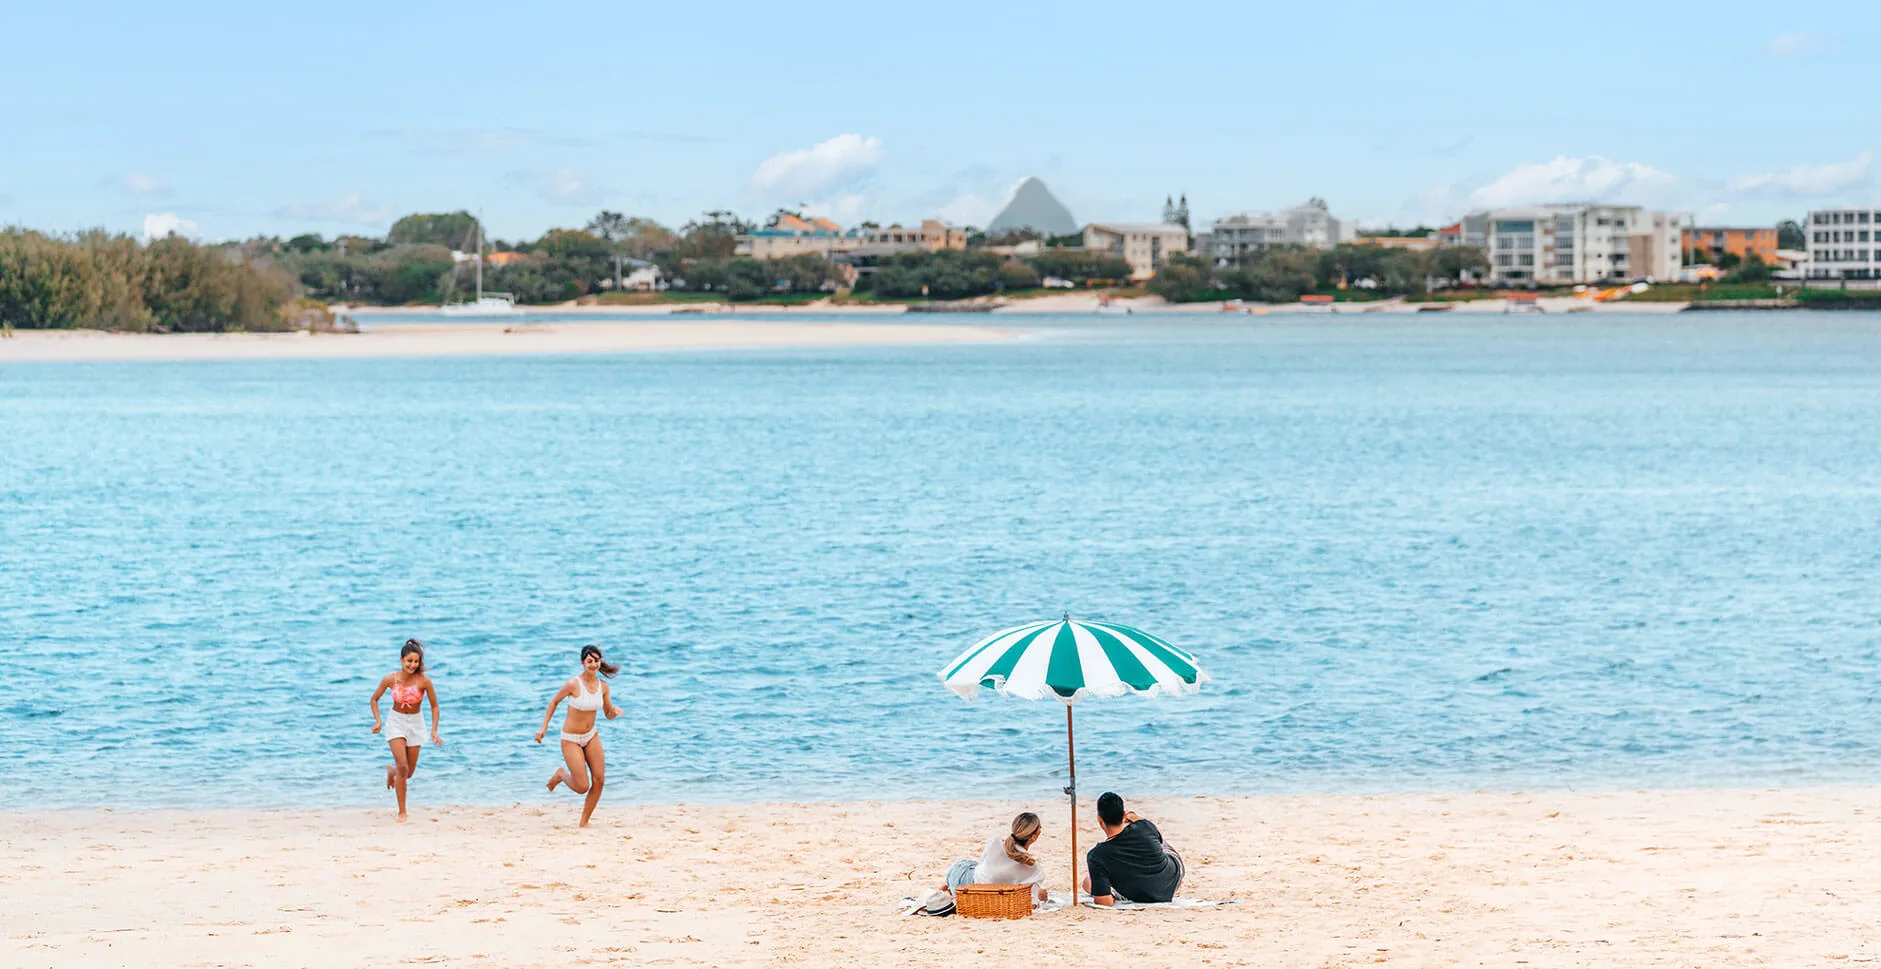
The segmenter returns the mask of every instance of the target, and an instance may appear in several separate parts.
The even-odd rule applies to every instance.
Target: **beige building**
[[[817,218],[807,219],[786,215],[779,218],[774,225],[739,237],[736,254],[758,259],[786,258],[803,255],[820,255],[827,257],[847,249],[845,237],[841,227],[829,219]]]
[[[894,245],[938,251],[944,249],[961,250],[967,247],[967,234],[965,230],[937,220],[924,220],[919,227],[905,228],[897,224],[884,228],[852,229],[852,234],[859,236],[866,242],[878,245]]]
[[[1380,248],[1423,252],[1437,249],[1443,246],[1445,242],[1435,232],[1427,236],[1359,236],[1352,240],[1352,244]]]
[[[922,250],[966,249],[967,231],[936,220],[924,220],[919,227],[904,227],[898,224],[887,227],[854,228],[846,231],[829,219],[783,216],[775,225],[740,236],[735,254],[756,259],[783,258],[802,255],[820,255],[826,258],[865,250],[875,255]]]
[[[1168,255],[1188,251],[1189,233],[1182,225],[1170,223],[1092,223],[1083,229],[1083,246],[1086,251],[1107,254],[1124,259],[1131,267],[1133,280],[1147,280],[1159,271]]]

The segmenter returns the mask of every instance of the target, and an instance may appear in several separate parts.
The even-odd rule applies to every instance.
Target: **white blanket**
[[[1178,896],[1168,903],[1140,903],[1117,897],[1112,906],[1098,906],[1089,895],[1079,892],[1079,903],[1085,907],[1100,910],[1121,911],[1213,908],[1236,904],[1234,900],[1208,900],[1191,897]]]
[[[1097,906],[1088,894],[1080,892],[1077,901],[1085,907],[1099,910],[1116,911],[1187,909],[1211,908],[1239,904],[1233,900],[1207,900],[1180,896],[1168,903],[1139,903],[1119,898],[1113,906]],[[1067,893],[1051,892],[1047,900],[1037,903],[1033,914],[1040,915],[1061,911],[1069,907],[1070,901]],[[905,915],[914,915],[923,907],[924,901],[905,897],[897,908]]]

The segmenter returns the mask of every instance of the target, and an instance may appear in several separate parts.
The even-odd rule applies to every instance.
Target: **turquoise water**
[[[408,634],[430,641],[447,746],[424,754],[415,803],[534,801],[558,754],[530,742],[548,696],[593,640],[627,665],[613,687],[632,718],[605,724],[612,800],[1052,796],[1063,781],[1063,713],[1056,705],[952,698],[933,672],[984,632],[1060,612],[1137,624],[1194,651],[1216,679],[1199,698],[1096,701],[1078,708],[1079,763],[1085,789],[1172,793],[1881,781],[1881,318],[1796,314],[1670,317],[1041,320],[1041,338],[1000,345],[425,360],[9,365],[0,374],[0,806],[379,804],[383,743],[368,732],[367,696]]]

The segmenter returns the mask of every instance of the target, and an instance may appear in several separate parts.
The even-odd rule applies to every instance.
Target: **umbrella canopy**
[[[1008,628],[981,640],[942,670],[939,676],[949,689],[970,700],[984,687],[1004,695],[1033,700],[1055,698],[1071,704],[1083,696],[1113,697],[1131,693],[1175,695],[1195,693],[1207,679],[1191,655],[1150,634],[1131,627],[1108,623],[1073,621],[1067,618]]]
[[[978,642],[938,673],[945,686],[964,698],[973,700],[984,687],[1004,695],[1030,699],[1056,698],[1065,703],[1070,784],[1063,789],[1071,801],[1072,898],[1078,892],[1076,763],[1072,705],[1084,696],[1113,697],[1129,693],[1175,695],[1196,693],[1207,678],[1190,654],[1136,628],[1109,623],[1071,621],[1067,615],[1063,620],[1038,622],[1002,630]]]

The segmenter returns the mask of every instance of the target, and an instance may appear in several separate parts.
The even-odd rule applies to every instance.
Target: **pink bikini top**
[[[392,699],[394,706],[414,706],[418,704],[423,694],[422,688],[417,686],[398,686],[394,685],[391,690]]]

